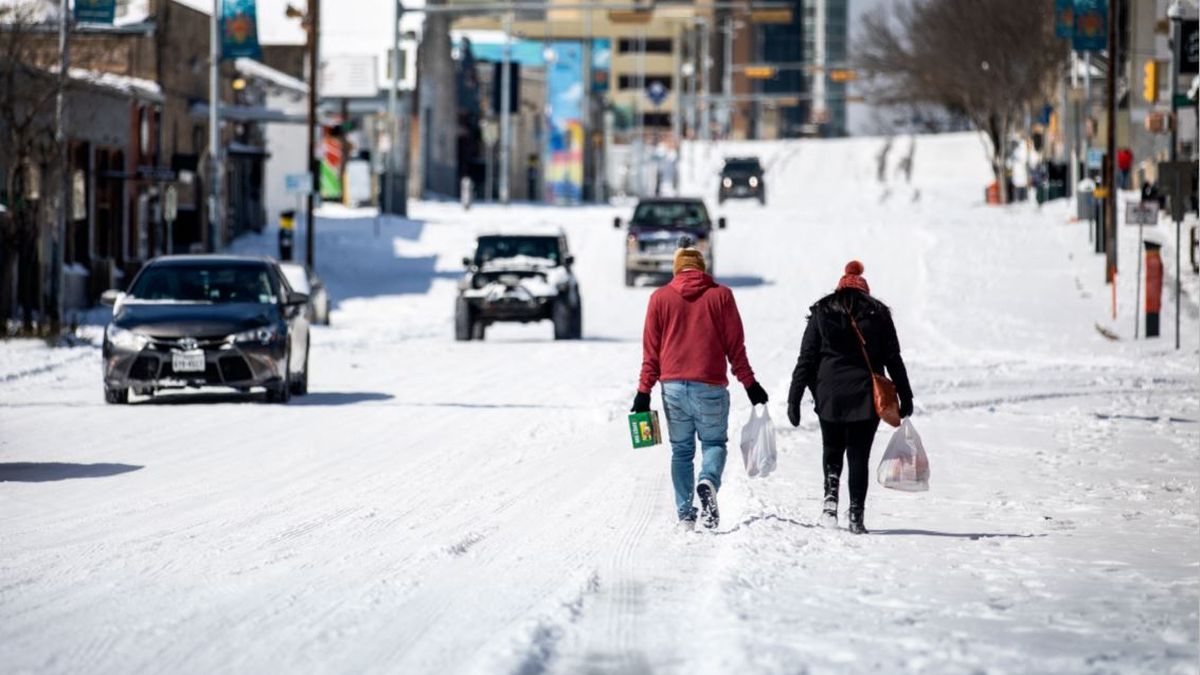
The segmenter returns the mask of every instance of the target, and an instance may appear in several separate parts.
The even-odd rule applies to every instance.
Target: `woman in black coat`
[[[849,530],[857,534],[867,533],[863,523],[863,511],[869,480],[870,451],[880,420],[874,408],[872,380],[863,347],[854,327],[855,322],[864,339],[866,352],[875,373],[883,375],[885,370],[895,384],[899,399],[901,418],[912,414],[912,393],[891,314],[887,306],[871,296],[860,261],[849,262],[835,292],[813,304],[790,385],[787,416],[794,427],[800,423],[800,404],[805,389],[811,389],[822,432],[825,497],[820,524],[836,528],[839,485],[844,457],[849,460]]]

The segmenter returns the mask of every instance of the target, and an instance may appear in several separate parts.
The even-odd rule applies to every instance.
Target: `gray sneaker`
[[[692,532],[695,530],[696,520],[695,516],[690,518],[682,518],[677,522],[676,531],[683,533]]]

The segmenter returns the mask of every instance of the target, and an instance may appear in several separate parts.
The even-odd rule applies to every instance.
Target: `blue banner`
[[[583,183],[583,131],[582,108],[584,92],[583,82],[583,44],[576,42],[551,42],[550,53],[553,57],[547,65],[547,118],[546,151],[548,162],[545,180],[546,200],[551,203],[571,204],[581,202]]]
[[[1055,0],[1055,33],[1056,37],[1065,38],[1072,38],[1074,33],[1075,20],[1074,8],[1075,0]]]
[[[79,23],[113,24],[115,16],[116,0],[75,0],[74,11],[74,20]]]
[[[256,4],[255,0],[223,0],[221,22],[223,58],[228,59],[243,57],[258,59],[262,56],[257,33]]]
[[[1072,48],[1078,51],[1101,51],[1107,48],[1107,34],[1108,4],[1107,0],[1074,0],[1074,30],[1072,36]]]

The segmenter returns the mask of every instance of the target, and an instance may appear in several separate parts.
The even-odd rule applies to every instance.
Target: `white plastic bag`
[[[750,477],[766,477],[776,468],[775,428],[766,406],[762,405],[762,415],[757,414],[758,406],[754,406],[751,411],[751,417],[742,430],[741,439],[741,449],[745,466]]]
[[[929,490],[930,467],[928,459],[921,440],[910,419],[906,418],[893,434],[878,468],[877,478],[882,487],[911,492],[920,492]]]

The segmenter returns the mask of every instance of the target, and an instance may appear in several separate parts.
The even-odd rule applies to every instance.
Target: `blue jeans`
[[[702,453],[700,479],[709,481],[719,490],[727,453],[726,449],[730,398],[726,387],[691,381],[671,381],[662,383],[663,400],[672,452],[671,468],[678,518],[694,518],[697,514],[693,505],[695,441],[699,437]]]

